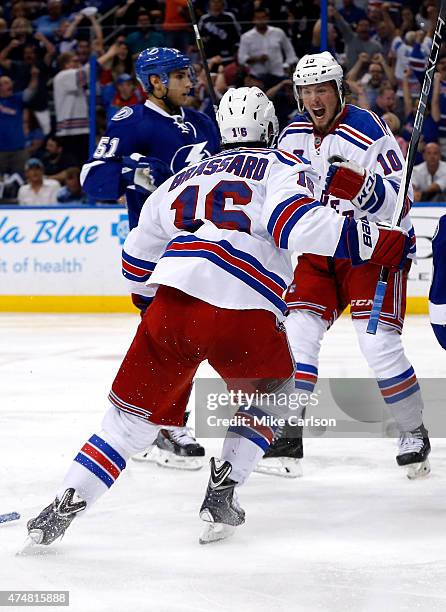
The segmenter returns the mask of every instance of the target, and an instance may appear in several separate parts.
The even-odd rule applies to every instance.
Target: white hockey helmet
[[[248,142],[262,142],[267,147],[273,146],[279,130],[279,126],[273,103],[269,99],[258,87],[242,87],[237,89],[231,88],[222,96],[217,113],[217,120],[223,145],[228,144]]]
[[[298,109],[301,113],[305,111],[299,92],[299,87],[306,85],[311,85],[335,80],[342,110],[345,104],[343,85],[343,71],[341,66],[329,52],[326,51],[321,53],[304,55],[297,64],[293,76],[293,83],[294,95],[297,102]]]

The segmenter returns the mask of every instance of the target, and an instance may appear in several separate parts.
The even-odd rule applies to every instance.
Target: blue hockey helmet
[[[193,66],[190,58],[176,49],[164,47],[153,47],[143,50],[139,55],[135,64],[135,70],[136,76],[141,85],[146,92],[150,92],[154,89],[150,82],[150,75],[155,75],[159,76],[163,84],[167,86],[169,78],[169,73],[176,70],[189,69]]]

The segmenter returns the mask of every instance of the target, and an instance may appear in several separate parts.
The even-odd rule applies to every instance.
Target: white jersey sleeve
[[[340,239],[341,233],[344,226],[344,219],[337,214],[333,209],[324,207],[321,203],[314,198],[314,183],[317,177],[309,165],[304,163],[291,167],[281,167],[277,164],[272,167],[267,185],[267,191],[265,203],[262,213],[262,220],[277,247],[294,251],[330,256],[334,254]],[[296,187],[300,188],[298,193]]]

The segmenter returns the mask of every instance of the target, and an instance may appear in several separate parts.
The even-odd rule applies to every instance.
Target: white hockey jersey
[[[384,121],[371,111],[347,104],[328,134],[324,136],[317,133],[308,115],[299,116],[283,130],[278,139],[278,148],[304,158],[309,162],[318,175],[315,187],[315,197],[341,214],[358,218],[366,216],[372,221],[391,221],[396,204],[399,187],[401,182],[404,159],[398,144]],[[354,162],[379,174],[383,178],[384,189],[376,196],[376,202],[366,213],[355,208],[350,201],[338,199],[324,193],[324,187],[330,163],[329,158],[336,155]],[[411,254],[415,254],[415,236],[408,212],[413,196],[411,187],[405,209],[406,213],[401,224],[411,238]]]
[[[267,309],[281,318],[287,308],[282,297],[293,277],[291,251],[298,250],[329,256],[346,251],[346,221],[333,210],[325,207],[313,197],[312,189],[317,178],[309,165],[297,157],[274,149],[241,149],[223,152],[205,161],[193,165],[171,177],[148,198],[142,210],[138,226],[129,233],[123,248],[123,274],[129,279],[131,292],[148,297],[153,295],[159,284],[171,286],[211,304],[228,309]]]

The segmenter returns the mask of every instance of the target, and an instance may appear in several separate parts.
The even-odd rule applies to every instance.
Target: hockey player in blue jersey
[[[92,157],[82,168],[81,179],[85,192],[94,199],[105,200],[116,200],[125,194],[128,210],[130,230],[137,226],[141,209],[148,196],[171,175],[188,165],[206,158],[220,150],[220,141],[217,128],[209,117],[202,113],[184,106],[192,87],[191,59],[175,49],[154,47],[141,52],[136,61],[135,68],[136,75],[147,96],[146,103],[120,109],[112,118],[105,134],[100,140]],[[203,447],[196,442],[188,427],[161,430],[156,442],[157,449],[136,456],[135,460],[152,461],[156,460],[159,465],[181,469],[199,469],[202,465]],[[132,298],[135,305],[143,312],[150,302],[135,294]]]
[[[112,118],[104,136],[100,140],[92,158],[83,166],[81,178],[84,191],[94,199],[103,200],[116,200],[125,194],[129,215],[130,230],[137,225],[141,209],[149,194],[172,174],[219,151],[219,140],[217,128],[209,117],[202,113],[184,106],[193,85],[191,77],[191,59],[175,49],[155,47],[142,51],[136,60],[135,69],[136,75],[147,96],[146,103],[120,109]]]
[[[446,267],[445,263],[446,259],[446,214],[440,218],[440,219],[432,241],[433,255],[433,277],[429,295],[429,311],[432,328],[439,343],[446,351]]]

